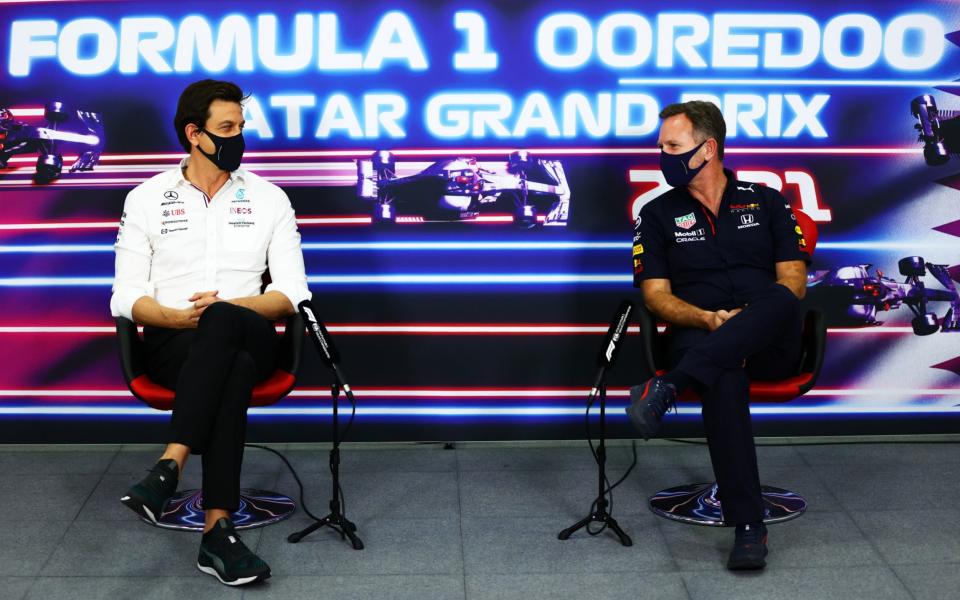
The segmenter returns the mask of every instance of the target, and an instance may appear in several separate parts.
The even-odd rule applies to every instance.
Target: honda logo
[[[741,217],[742,224],[746,225],[750,224],[754,222],[754,215],[752,214],[742,214]]]

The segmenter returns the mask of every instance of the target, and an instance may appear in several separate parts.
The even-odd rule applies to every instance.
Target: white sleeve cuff
[[[265,288],[265,292],[276,291],[284,294],[291,303],[294,309],[297,310],[299,305],[302,301],[311,299],[312,294],[306,285],[295,282],[273,281]]]
[[[114,286],[114,291],[110,301],[111,315],[114,317],[124,317],[133,321],[132,309],[137,300],[144,296],[154,297],[154,286],[148,283],[144,286]]]

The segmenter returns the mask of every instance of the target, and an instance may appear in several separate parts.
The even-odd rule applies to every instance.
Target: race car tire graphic
[[[898,265],[901,275],[908,277],[924,277],[926,273],[925,262],[923,258],[918,256],[910,256],[899,260]]]
[[[918,121],[915,127],[919,133],[919,140],[924,143],[923,155],[928,166],[938,166],[948,163],[951,143],[947,138],[951,137],[950,132],[956,132],[956,126],[948,124],[945,131],[944,124],[941,120],[942,115],[938,109],[934,98],[929,95],[916,97],[911,103],[911,113]]]
[[[930,335],[937,332],[939,328],[938,320],[936,314],[932,313],[925,313],[924,315],[915,317],[911,322],[914,333],[919,336],[923,336]]]
[[[373,217],[372,221],[374,225],[389,225],[396,222],[396,213],[395,206],[391,203],[379,203],[374,205]]]
[[[60,176],[62,170],[63,160],[61,155],[46,153],[39,156],[36,167],[37,175],[37,179],[45,181],[49,181],[55,179]]]
[[[534,228],[537,224],[537,213],[536,208],[532,205],[522,205],[517,207],[515,218],[515,224],[521,228]]]
[[[923,152],[926,163],[930,166],[938,166],[946,164],[949,160],[949,153],[944,148],[942,144],[930,144],[925,146]]]
[[[68,119],[69,115],[65,107],[63,102],[57,101],[53,101],[46,104],[44,111],[44,116],[47,121],[51,123],[58,123],[66,121]]]

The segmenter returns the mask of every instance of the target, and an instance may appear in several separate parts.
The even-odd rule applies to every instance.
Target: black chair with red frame
[[[173,409],[174,391],[162,386],[151,380],[145,371],[144,347],[136,324],[125,317],[116,317],[115,321],[123,373],[127,386],[135,397],[156,410],[169,411]],[[277,365],[272,375],[255,386],[250,407],[262,407],[274,404],[291,392],[295,385],[300,360],[305,329],[302,317],[298,313],[287,318],[279,347]],[[286,495],[266,490],[241,488],[240,507],[230,516],[237,530],[264,526],[288,518],[297,509],[294,501]],[[181,490],[166,503],[156,526],[168,529],[202,531],[204,523],[204,512],[202,508],[202,490]]]
[[[785,403],[803,395],[814,387],[823,363],[826,339],[826,327],[823,312],[814,308],[807,311],[804,317],[801,355],[794,375],[779,381],[750,381],[750,403]],[[715,482],[676,486],[660,491],[649,498],[649,507],[654,513],[665,518],[686,523],[713,526],[729,526],[723,521],[722,507],[717,495],[717,486]],[[666,342],[670,327],[660,331],[652,314],[641,303],[637,310],[642,346],[641,353],[644,367],[651,373],[665,373]],[[769,524],[786,521],[800,516],[806,509],[806,501],[800,494],[784,489],[765,485],[761,487],[765,511],[764,522]],[[810,217],[800,211],[795,211],[798,223],[803,231],[807,254],[812,255],[817,241],[816,226]],[[679,400],[700,400],[695,394],[685,392]]]

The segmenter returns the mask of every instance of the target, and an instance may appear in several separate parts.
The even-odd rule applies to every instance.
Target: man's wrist
[[[714,317],[714,312],[700,309],[700,322],[703,329],[711,330],[712,325]]]
[[[167,327],[176,329],[186,327],[181,318],[181,310],[161,305],[160,308],[160,312],[167,325]]]

